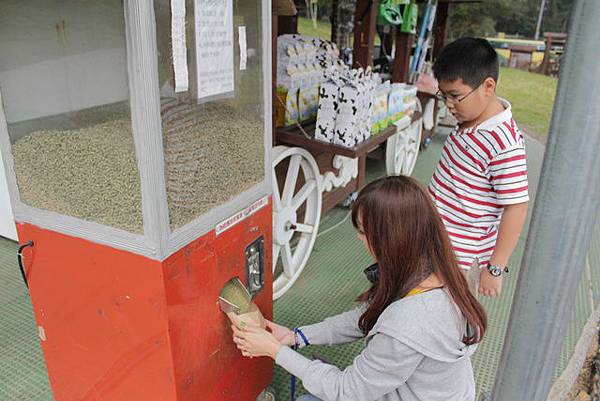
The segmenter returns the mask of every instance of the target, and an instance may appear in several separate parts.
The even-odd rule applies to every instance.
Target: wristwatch
[[[495,277],[499,277],[503,273],[508,273],[509,271],[507,266],[501,267],[503,266],[498,266],[490,264],[488,264],[487,268],[491,275]]]

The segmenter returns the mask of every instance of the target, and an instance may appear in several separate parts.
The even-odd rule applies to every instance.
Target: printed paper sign
[[[172,46],[173,64],[175,84],[175,93],[188,91],[188,77],[187,56],[185,22],[186,11],[185,0],[171,0],[171,30]]]
[[[239,34],[239,38],[240,62],[240,70],[246,70],[247,66],[247,47],[246,32],[246,28],[245,26],[242,26],[238,27]]]
[[[233,0],[196,0],[195,7],[196,43],[198,93],[198,99],[212,98],[230,94],[234,91],[234,65],[233,10]]]

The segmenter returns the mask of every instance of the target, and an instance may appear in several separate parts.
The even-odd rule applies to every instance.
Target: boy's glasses
[[[463,96],[452,95],[450,94],[445,94],[438,89],[438,90],[435,95],[436,98],[441,101],[445,103],[447,102],[452,104],[456,104],[461,102],[464,100],[474,92],[482,85],[480,84],[475,88],[473,89]]]

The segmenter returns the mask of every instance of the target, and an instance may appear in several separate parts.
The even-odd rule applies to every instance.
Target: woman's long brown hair
[[[364,233],[370,248],[379,265],[378,280],[358,299],[367,302],[368,306],[359,321],[359,326],[365,335],[371,330],[383,310],[393,302],[404,297],[432,273],[436,273],[467,321],[470,328],[461,341],[468,345],[480,342],[486,332],[487,318],[484,309],[469,290],[466,280],[460,272],[445,228],[428,193],[416,180],[405,176],[391,176],[376,180],[367,185],[360,193],[352,208],[352,220],[355,227]]]

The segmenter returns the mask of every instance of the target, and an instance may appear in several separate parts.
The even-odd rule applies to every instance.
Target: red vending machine
[[[270,155],[271,143],[271,4],[266,0],[7,0],[0,2],[0,144],[21,247],[19,253],[23,276],[28,286],[51,386],[56,400],[254,401],[272,378],[272,363],[264,358],[245,359],[233,345],[227,317],[219,310],[218,299],[223,284],[237,276],[245,283],[267,319],[272,317],[272,225]]]

